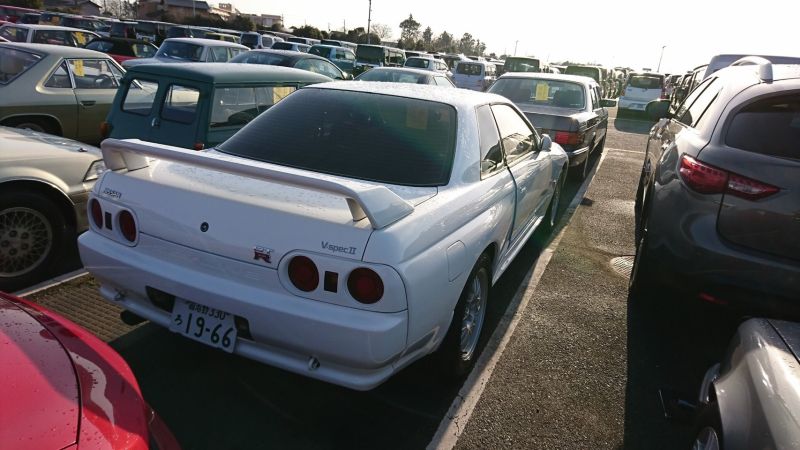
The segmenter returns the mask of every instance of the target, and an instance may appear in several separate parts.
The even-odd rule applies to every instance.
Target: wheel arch
[[[26,119],[44,120],[53,125],[59,136],[63,136],[64,130],[63,124],[61,122],[58,118],[50,114],[32,113],[23,113],[4,117],[0,122],[0,125],[8,126],[13,123]]]
[[[77,227],[77,219],[74,209],[75,205],[65,193],[52,184],[41,180],[18,179],[0,182],[0,195],[5,195],[18,192],[36,193],[46,198],[54,203],[59,209],[69,226],[73,227]]]

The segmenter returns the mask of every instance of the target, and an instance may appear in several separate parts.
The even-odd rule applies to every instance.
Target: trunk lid
[[[555,131],[578,131],[579,121],[574,117],[577,115],[575,109],[555,107],[546,107],[536,108],[526,107],[523,103],[520,108],[528,119],[540,133],[548,133],[553,137],[552,132]]]
[[[290,251],[299,250],[328,254],[360,260],[373,229],[368,220],[354,221],[345,199],[340,196],[287,185],[279,182],[260,180],[190,165],[162,160],[151,162],[150,167],[126,173],[107,173],[98,192],[115,191],[123,204],[134,212],[141,233],[206,252],[244,262],[275,268],[282,257]],[[433,197],[439,191],[435,188],[386,187],[414,206]],[[266,250],[270,257],[258,256]]]

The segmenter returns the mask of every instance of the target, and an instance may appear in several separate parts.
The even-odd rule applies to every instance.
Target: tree
[[[34,9],[43,9],[43,0],[5,0],[3,3],[6,5],[11,6],[27,8]]]
[[[282,32],[283,30],[283,24],[279,22],[276,22],[272,24],[272,25],[269,29],[272,31]]]
[[[474,52],[475,41],[470,33],[464,33],[460,40],[458,44],[458,48],[460,52],[468,55]]]
[[[255,25],[249,17],[241,16],[242,15],[237,15],[230,19],[228,23],[230,28],[241,31],[251,31],[255,29]]]
[[[370,30],[371,34],[373,33],[379,37],[381,41],[391,39],[393,33],[391,27],[387,25],[378,23],[373,23]]]
[[[425,50],[429,50],[427,51],[433,50],[433,33],[431,27],[428,26],[422,34],[422,40]]]
[[[476,55],[482,56],[486,49],[486,45],[478,39],[475,44],[474,49]]]
[[[400,23],[399,26],[401,29],[401,39],[406,47],[413,47],[414,44],[419,37],[420,32],[419,29],[421,24],[415,20],[410,13],[409,17]]]
[[[455,50],[454,45],[453,36],[445,31],[443,31],[436,40],[434,44],[434,50],[447,53],[451,53]]]
[[[323,37],[321,31],[315,27],[309,25],[305,25],[302,27],[292,27],[294,35],[300,37],[305,37],[315,39],[322,39]]]

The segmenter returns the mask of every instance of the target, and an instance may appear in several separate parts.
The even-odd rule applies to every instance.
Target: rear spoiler
[[[100,144],[106,169],[132,171],[148,167],[149,163],[148,157],[182,163],[260,180],[269,181],[341,196],[345,198],[354,221],[359,221],[367,217],[373,229],[381,229],[412,213],[415,209],[412,205],[384,186],[371,184],[287,167],[274,168],[267,164],[217,153],[201,152],[133,139],[126,140],[106,139]]]

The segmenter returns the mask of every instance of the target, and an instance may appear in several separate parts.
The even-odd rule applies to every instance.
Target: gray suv
[[[673,114],[668,112],[668,100],[652,101],[646,109],[652,118],[662,118],[651,130],[635,203],[637,251],[630,282],[632,296],[640,296],[655,282],[688,288],[698,299],[713,303],[739,305],[750,311],[765,311],[796,315],[800,305],[800,124],[800,66],[774,65],[762,58],[747,57],[712,75],[697,86]]]

